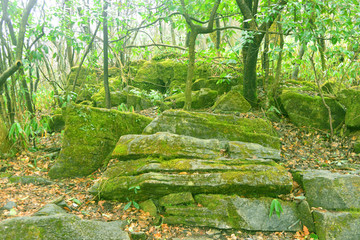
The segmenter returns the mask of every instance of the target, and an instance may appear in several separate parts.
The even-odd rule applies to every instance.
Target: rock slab
[[[66,115],[66,124],[62,147],[58,158],[54,166],[49,170],[49,178],[81,177],[89,175],[105,164],[107,156],[112,152],[120,136],[132,133],[140,133],[146,125],[150,123],[151,119],[134,113],[125,113],[114,110],[102,109],[82,106],[80,105],[71,105],[67,108]]]
[[[333,173],[323,170],[310,170],[303,173],[303,183],[306,194],[306,197],[311,207],[321,207],[325,209],[331,210],[342,209],[351,209],[360,210],[360,175]]]
[[[167,132],[194,137],[202,139],[212,139],[247,142],[255,143],[276,149],[280,149],[280,142],[279,137],[271,125],[271,123],[262,119],[252,119],[239,117],[231,115],[224,115],[182,111],[184,110],[169,110],[164,112],[147,126],[144,130],[143,134],[153,134],[159,132]]]
[[[90,240],[94,239],[103,240],[123,240],[130,239],[127,233],[122,230],[123,224],[120,222],[104,222],[88,220],[81,220],[78,216],[67,214],[55,214],[57,215],[44,216],[22,217],[11,218],[0,222],[0,233],[1,239],[8,240],[19,239],[36,240],[41,239],[45,240],[50,239],[73,240]]]

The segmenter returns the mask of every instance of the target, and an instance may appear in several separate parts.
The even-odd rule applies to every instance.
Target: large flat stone
[[[87,176],[101,167],[106,163],[107,156],[112,152],[120,136],[132,133],[140,133],[145,126],[151,121],[151,119],[134,113],[125,113],[114,110],[103,109],[81,106],[83,105],[70,105],[67,109],[66,113],[65,126],[62,148],[54,166],[49,170],[49,177],[54,178],[77,177]]]
[[[252,231],[283,231],[292,232],[302,230],[301,222],[302,220],[299,216],[297,204],[293,202],[287,202],[279,200],[283,210],[279,218],[275,213],[269,218],[270,206],[273,198],[260,198],[256,199],[242,198],[235,195],[231,196],[221,195],[207,195],[201,194],[194,197],[199,205],[183,206],[173,206],[165,207],[164,222],[170,224],[182,224],[194,226],[213,227],[223,229],[240,229]]]
[[[316,233],[320,240],[335,239],[357,240],[360,239],[360,212],[339,212],[321,211],[315,210],[313,213],[316,229]]]
[[[73,240],[95,239],[102,240],[125,240],[130,239],[127,233],[121,230],[124,224],[118,221],[110,222],[104,222],[88,220],[81,220],[78,216],[67,214],[55,214],[57,215],[44,216],[22,217],[11,218],[0,222],[0,233],[1,239],[7,240],[20,239],[34,240],[39,239],[45,240],[50,239]]]
[[[270,196],[274,197],[280,194],[285,194],[290,193],[292,186],[292,181],[288,173],[284,168],[269,160],[238,160],[234,159],[230,160],[226,159],[218,160],[190,159],[177,159],[169,160],[148,158],[135,161],[121,162],[110,167],[104,174],[101,180],[91,188],[91,193],[97,195],[99,194],[101,198],[125,201],[132,192],[127,189],[132,186],[140,186],[141,190],[135,195],[131,196],[137,200],[145,200],[151,198],[156,199],[172,193],[183,192],[190,192],[193,194],[208,193],[239,194],[246,196]]]
[[[232,141],[236,141],[257,143],[267,147],[278,149],[280,148],[280,141],[278,135],[269,122],[262,119],[257,119],[243,118],[231,115],[219,115],[206,113],[192,112],[188,112],[181,110],[169,110],[164,112],[147,126],[144,130],[144,134],[152,134],[158,132],[168,132],[183,135],[191,136],[203,139],[215,139]]]
[[[331,210],[340,209],[360,209],[360,177],[359,175],[332,173],[328,171],[320,170],[311,170],[303,173],[302,179],[304,188],[306,193],[306,197],[311,207],[320,207]]]
[[[190,158],[213,159],[228,156],[226,157],[246,159],[249,158],[271,159],[280,160],[280,151],[275,149],[263,146],[259,144],[235,141],[221,141],[217,139],[203,139],[175,134],[166,132],[159,132],[151,135],[126,135],[121,137],[116,146],[112,154],[112,157],[120,160],[135,159],[149,156],[153,156],[167,158],[176,158],[183,157]]]

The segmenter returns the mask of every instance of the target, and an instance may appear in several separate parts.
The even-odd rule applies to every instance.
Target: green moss
[[[205,88],[198,91],[192,91],[192,103],[191,107],[194,109],[201,109],[211,107],[214,103],[216,99],[218,94],[217,91],[206,88]],[[170,101],[174,103],[174,108],[183,108],[183,107],[185,103],[185,94],[183,93],[180,93],[173,95],[165,99],[166,101]]]
[[[329,114],[327,109],[324,105],[320,96],[314,96],[314,97],[299,93],[290,91],[284,91],[280,97],[282,103],[291,121],[298,126],[308,126],[317,128],[322,129],[329,129]],[[333,99],[329,98],[325,98],[326,104],[330,107],[332,115],[332,119],[333,129],[340,125],[343,121],[345,117],[345,111],[342,106]]]
[[[10,150],[10,143],[8,139],[8,132],[4,122],[3,121],[1,116],[0,118],[0,155],[6,153]]]
[[[250,110],[251,106],[246,100],[238,91],[233,91],[233,90],[223,95],[214,103],[213,109],[217,112],[226,112],[230,111],[241,112],[246,112]]]
[[[63,145],[57,162],[49,172],[49,176],[53,178],[77,176],[75,177],[85,176],[91,173],[108,161],[107,157],[113,150],[120,136],[131,133],[140,133],[145,126],[150,123],[151,119],[134,113],[125,113],[114,110],[101,109],[76,105],[70,105],[67,110],[66,117],[66,125],[64,133]]]

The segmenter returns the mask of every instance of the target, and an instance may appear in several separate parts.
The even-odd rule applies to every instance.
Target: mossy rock
[[[285,194],[290,193],[292,186],[292,182],[287,170],[273,162],[267,162],[263,163],[259,160],[247,161],[236,159],[232,160],[231,163],[225,160],[199,161],[188,159],[182,159],[164,160],[152,158],[140,159],[135,161],[121,162],[109,167],[100,181],[93,186],[90,190],[91,193],[105,199],[124,201],[132,194],[128,187],[137,186],[141,187],[136,195],[130,196],[137,201],[142,201],[148,199],[157,199],[170,194],[175,194],[181,192],[189,192],[193,194],[207,193],[236,194],[247,196],[269,196],[274,197],[280,194]]]
[[[76,84],[76,86],[81,86],[85,83],[90,84],[96,84],[101,83],[101,81],[97,79],[97,76],[99,73],[100,72],[95,70],[82,66]],[[80,67],[76,66],[71,68],[71,71],[68,77],[67,82],[67,86],[72,87],[74,83],[77,72],[79,68]]]
[[[106,163],[106,158],[113,150],[120,136],[131,133],[140,133],[145,126],[151,121],[151,119],[134,113],[125,113],[114,110],[102,109],[77,105],[71,105],[67,107],[65,123],[65,129],[62,147],[58,158],[54,166],[50,170],[48,175],[52,178],[75,177],[87,176]]]
[[[54,214],[56,215],[45,216],[17,217],[5,220],[0,222],[0,235],[4,240],[23,239],[53,239],[72,240],[95,239],[101,240],[114,239],[119,239],[130,240],[128,234],[121,229],[125,226],[121,221],[105,222],[90,220],[83,220],[78,216],[67,214]]]
[[[257,143],[269,148],[280,149],[280,141],[278,135],[272,126],[270,122],[262,119],[253,119],[238,117],[231,115],[222,115],[205,113],[191,112],[180,110],[169,110],[164,112],[143,130],[145,134],[152,134],[158,132],[169,132],[181,135],[185,135],[205,139],[209,139],[213,138],[221,140],[237,141]]]
[[[347,109],[345,117],[345,123],[348,128],[353,129],[359,129],[360,131],[360,90],[355,88],[351,88],[349,89],[345,89],[341,91],[338,95],[338,99],[346,108]]]
[[[140,88],[140,89],[149,91],[152,90],[156,90],[164,93],[168,88],[171,82],[176,80],[181,82],[185,82],[187,73],[187,66],[180,62],[168,59],[160,62],[155,61],[151,61],[145,62],[142,66],[138,71],[136,76],[132,83],[136,87]]]
[[[278,231],[295,232],[301,230],[302,226],[299,220],[297,208],[295,203],[278,200],[282,207],[283,211],[279,219],[275,212],[269,219],[269,210],[273,198],[259,198],[257,199],[240,197],[236,195],[204,194],[195,195],[195,199],[198,205],[186,206],[170,206],[165,208],[164,217],[164,223],[171,224],[179,224],[202,227],[210,227],[222,229],[240,229],[250,231]]]
[[[237,91],[232,90],[226,94],[223,95],[217,100],[212,108],[215,112],[248,112],[251,108],[251,106],[247,100]]]
[[[304,81],[288,79],[282,85],[283,92],[284,91],[293,91],[304,92],[302,91],[309,92],[315,92],[318,90],[317,85],[313,82],[308,81]]]
[[[52,115],[49,119],[49,128],[51,132],[61,132],[65,127],[65,121],[64,117],[61,112],[61,114],[56,114]]]
[[[162,206],[168,206],[185,205],[194,204],[195,202],[195,201],[191,193],[189,192],[180,192],[182,193],[177,193],[171,194],[164,196],[159,199],[159,205]]]
[[[360,154],[360,140],[356,142],[354,144],[354,152]]]
[[[313,214],[316,228],[316,233],[320,239],[360,239],[360,212],[353,212],[349,211],[349,212],[344,211],[340,212],[333,212],[321,210],[314,210]]]
[[[222,94],[231,90],[231,87],[235,85],[236,83],[237,82],[233,81],[229,83],[225,82],[221,83],[218,83],[218,79],[210,78],[211,79],[201,78],[195,80],[192,86],[192,90],[195,91],[199,90],[202,88],[210,88],[210,89],[218,91],[219,94]]]
[[[129,108],[132,106],[137,111],[144,110],[142,109],[147,109],[154,106],[154,104],[149,100],[141,96],[134,94],[129,93],[128,95],[127,93],[127,101],[126,103]]]
[[[290,119],[295,125],[300,126],[305,126],[317,128],[325,130],[330,130],[329,117],[329,113],[327,109],[324,105],[320,96],[310,96],[305,94],[301,94],[297,92],[289,91],[284,91],[280,96],[281,102],[286,112]],[[326,104],[330,107],[331,111],[332,121],[332,125],[334,129],[344,122],[345,118],[345,110],[336,100],[331,98],[325,97]]]
[[[111,106],[118,106],[122,104],[122,103],[126,104],[127,100],[127,95],[129,94],[125,91],[112,91],[111,90],[110,95]],[[105,92],[104,87],[101,87],[99,91],[92,96],[91,99],[94,105],[94,106],[104,108],[106,107],[105,96]]]
[[[10,149],[10,143],[8,139],[8,131],[5,124],[2,119],[2,117],[0,117],[0,155],[8,153],[8,152]]]
[[[192,91],[192,102],[191,107],[194,109],[202,109],[210,107],[214,104],[216,99],[218,95],[218,91],[212,90],[208,88],[204,88],[197,91]],[[183,108],[185,103],[185,95],[184,93],[180,93],[166,98],[165,101],[169,101],[173,102],[173,107],[176,108]]]

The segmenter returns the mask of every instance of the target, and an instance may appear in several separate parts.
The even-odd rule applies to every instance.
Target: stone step
[[[232,141],[236,141],[257,143],[267,147],[278,149],[280,148],[280,141],[278,135],[271,125],[271,123],[263,119],[257,118],[252,119],[248,118],[239,117],[232,115],[227,115],[193,112],[189,112],[181,110],[169,110],[164,112],[149,124],[144,130],[143,134],[153,134],[157,132],[166,132],[195,137],[203,139],[214,139]]]
[[[100,181],[91,188],[90,192],[95,195],[99,194],[101,198],[125,201],[130,196],[136,200],[146,200],[151,198],[157,199],[167,194],[186,191],[194,194],[207,193],[237,194],[247,196],[270,196],[274,197],[280,194],[289,194],[292,188],[292,181],[290,175],[285,169],[274,162],[269,160],[223,160],[181,159],[165,160],[148,158],[125,162],[120,162],[109,167]],[[137,194],[132,194],[132,191],[127,189],[133,186],[141,187]]]

